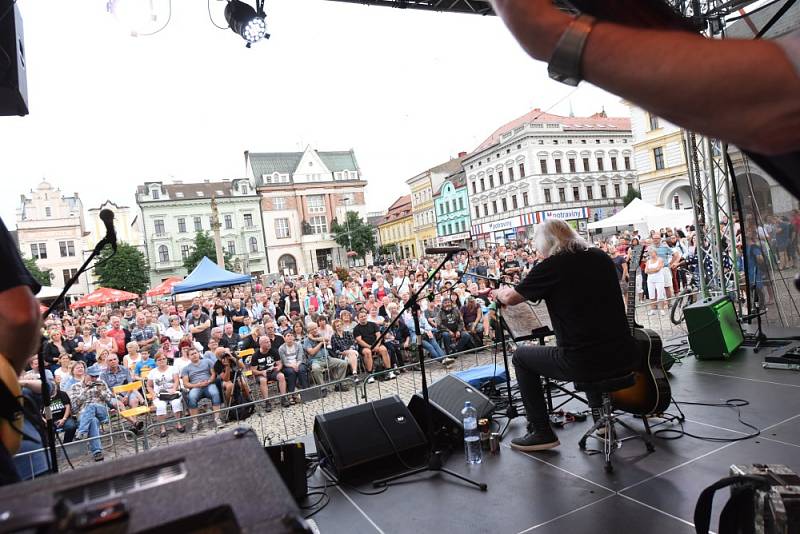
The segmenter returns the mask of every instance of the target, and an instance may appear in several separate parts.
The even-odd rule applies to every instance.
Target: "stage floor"
[[[562,444],[549,452],[526,454],[509,449],[510,439],[521,434],[526,424],[521,417],[514,421],[498,456],[485,456],[482,465],[467,467],[459,450],[450,458],[446,467],[489,484],[485,493],[443,474],[424,474],[393,486],[380,495],[363,495],[349,487],[328,487],[329,505],[314,516],[322,534],[383,533],[452,533],[477,532],[508,533],[530,532],[543,533],[692,533],[694,504],[702,488],[727,475],[731,464],[779,463],[800,472],[800,372],[761,369],[762,357],[777,349],[763,349],[758,355],[744,347],[731,361],[698,361],[689,357],[672,369],[670,383],[676,401],[714,403],[737,397],[751,402],[741,410],[741,418],[762,430],[760,437],[733,443],[704,441],[686,436],[676,440],[655,439],[656,451],[648,454],[641,440],[626,441],[614,456],[614,473],[606,474],[601,455],[590,456],[579,450],[577,443],[590,422],[574,423],[556,431]],[[730,408],[681,405],[686,417],[685,430],[693,434],[730,438],[741,437],[751,431],[737,421],[737,412]],[[711,529],[716,530],[720,506],[728,497],[727,490],[718,494]],[[317,486],[324,479],[317,473],[309,482]],[[358,489],[374,491],[369,485]]]

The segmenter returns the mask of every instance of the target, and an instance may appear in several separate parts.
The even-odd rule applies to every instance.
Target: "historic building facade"
[[[413,224],[416,245],[415,249],[420,255],[424,253],[425,248],[436,245],[437,235],[436,216],[434,208],[433,196],[447,177],[461,170],[461,158],[466,154],[460,154],[458,158],[449,161],[427,170],[405,181],[411,189]]]
[[[383,220],[378,226],[381,244],[384,249],[389,249],[396,259],[405,258],[415,258],[422,254],[418,247],[417,239],[415,238],[411,196],[406,195],[399,198],[388,208],[387,213]]]
[[[434,197],[434,203],[437,227],[437,245],[458,245],[467,246],[470,240],[471,224],[469,199],[466,184],[466,176],[463,170],[444,180]]]

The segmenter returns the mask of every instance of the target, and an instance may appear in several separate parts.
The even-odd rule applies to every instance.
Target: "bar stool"
[[[588,382],[574,382],[575,390],[586,392],[589,397],[589,407],[593,410],[597,409],[601,410],[601,416],[588,431],[584,434],[579,443],[580,450],[586,450],[587,438],[592,437],[603,443],[603,451],[605,458],[605,471],[609,473],[613,471],[611,457],[614,451],[621,446],[621,442],[628,439],[642,439],[645,443],[648,452],[654,452],[654,448],[647,419],[643,418],[647,433],[643,434],[634,429],[614,414],[614,410],[610,394],[616,391],[628,388],[635,384],[635,376],[633,372],[625,375],[598,381]],[[634,434],[619,441],[616,437],[615,424],[620,424]],[[601,400],[599,404],[592,398],[591,393],[601,394]],[[601,436],[596,434],[597,430],[602,428],[605,433]]]

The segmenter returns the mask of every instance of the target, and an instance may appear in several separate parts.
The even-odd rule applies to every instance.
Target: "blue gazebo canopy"
[[[186,293],[206,289],[249,283],[251,279],[249,275],[240,274],[228,271],[220,267],[207,257],[203,258],[192,272],[180,283],[173,286],[172,290],[172,294]]]

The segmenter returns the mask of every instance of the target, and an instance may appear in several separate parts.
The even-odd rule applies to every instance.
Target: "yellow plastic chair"
[[[140,379],[132,382],[114,387],[112,391],[116,396],[122,394],[128,395],[134,391],[140,391],[144,400],[144,404],[137,407],[124,410],[117,410],[118,415],[117,420],[119,423],[120,430],[124,430],[122,419],[148,415],[151,409],[148,400],[148,396],[144,393],[142,393],[143,383]],[[128,440],[128,436],[126,435],[126,440]]]

